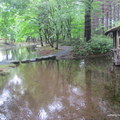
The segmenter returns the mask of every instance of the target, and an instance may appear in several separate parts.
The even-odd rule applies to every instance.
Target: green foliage
[[[23,1],[25,0],[18,0],[20,1],[14,0],[4,0],[6,1],[2,0],[1,0],[0,5],[0,13],[1,11],[0,20],[0,27],[1,31],[0,32],[0,36],[5,39],[6,39],[6,42],[11,41],[11,42],[18,38],[18,34],[20,31],[19,27],[20,23],[18,25],[18,21],[22,21],[19,19],[22,17],[19,17],[24,15],[22,14],[26,12],[25,11],[28,5],[29,1],[30,0]]]
[[[87,55],[87,48],[86,50],[87,46],[87,45],[88,44],[83,41],[79,39],[80,40],[74,40],[72,41],[73,47],[73,52],[75,56],[83,56]]]
[[[70,1],[64,0],[60,0],[62,1],[56,0],[18,0],[20,1],[14,0],[1,0],[0,5],[0,10],[1,14],[0,19],[0,30],[1,28],[0,34],[1,38],[3,38],[9,41],[15,40],[20,42],[24,40],[25,41],[28,36],[39,39],[43,41],[54,45],[54,43],[66,40],[70,40],[72,38],[77,37],[82,34],[83,34],[84,20],[84,6],[81,4],[78,5],[79,2],[76,2],[76,0],[68,0]]]
[[[92,10],[93,12],[97,11],[99,6],[102,2],[95,1],[89,0],[91,1],[85,0],[83,1],[73,0],[25,0],[1,0],[0,3],[0,37],[6,40],[6,42],[10,41],[10,42],[14,41],[14,40],[18,42],[25,41],[28,37],[35,38],[39,41],[44,43],[45,42],[50,45],[54,47],[56,45],[57,48],[57,43],[62,43],[66,45],[71,45],[73,44],[74,51],[77,51],[78,54],[83,55],[91,54],[104,53],[108,51],[110,46],[109,46],[107,41],[105,44],[105,42],[107,38],[103,37],[100,37],[96,39],[94,36],[89,43],[86,43],[82,41],[84,37],[84,26],[85,18],[84,20],[86,4],[87,5],[91,3],[89,2],[92,2]],[[78,40],[80,39],[73,40],[71,40],[76,38],[80,38],[82,40]],[[83,46],[78,46],[81,45]]]
[[[100,35],[96,35],[92,37],[91,41],[87,42],[85,42],[81,40],[74,40],[73,43],[73,51],[75,56],[84,56],[96,54],[103,54],[111,51],[112,47],[112,39],[105,36]]]
[[[105,36],[99,35],[101,36],[96,35],[94,36],[93,36],[91,40],[88,44],[89,48],[88,46],[88,51],[90,51],[90,54],[100,54],[109,52],[112,48],[112,39]]]
[[[118,22],[115,22],[115,26],[120,26],[120,21],[116,21]]]

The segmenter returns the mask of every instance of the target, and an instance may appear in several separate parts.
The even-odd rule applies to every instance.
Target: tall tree
[[[83,1],[85,2],[85,31],[84,36],[86,41],[89,41],[91,38],[91,16],[92,4],[94,0],[87,0]]]

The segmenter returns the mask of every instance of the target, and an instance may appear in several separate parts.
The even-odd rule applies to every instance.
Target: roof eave
[[[105,35],[108,35],[109,33],[117,31],[119,28],[120,30],[120,26],[116,27],[115,27],[105,32]]]

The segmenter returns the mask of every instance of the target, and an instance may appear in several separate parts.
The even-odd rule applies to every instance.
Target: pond
[[[120,118],[120,71],[119,67],[117,68],[113,68],[111,59],[108,56],[103,58],[95,58],[87,60],[56,60],[42,61],[35,63],[22,64],[15,68],[11,70],[9,75],[5,76],[0,76],[0,120],[119,120]]]
[[[37,57],[41,56],[40,55],[36,48],[36,46],[31,46],[27,47],[22,47],[10,49],[2,50],[0,52],[0,62],[11,60],[17,60],[21,61],[22,60],[31,59]]]

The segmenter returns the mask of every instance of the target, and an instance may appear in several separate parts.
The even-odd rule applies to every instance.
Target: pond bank
[[[34,59],[22,60],[23,61],[15,60],[8,61],[8,63],[18,64],[22,63],[26,63],[35,62],[43,60],[55,60],[56,58],[57,57],[53,55],[50,55],[46,56],[38,57]]]
[[[111,56],[111,53],[100,54],[96,55],[92,55],[82,56],[74,55],[74,53],[72,51],[72,46],[59,46],[59,48],[60,49],[56,50],[47,45],[43,47],[40,46],[40,43],[25,43],[27,42],[22,43],[6,44],[5,43],[0,41],[0,50],[6,50],[13,49],[17,49],[21,47],[30,47],[35,46],[35,50],[36,49],[42,57],[43,56],[53,55],[57,57],[55,58],[59,60],[60,59],[82,59],[91,58],[100,57],[107,56]]]
[[[93,58],[106,57],[110,57],[108,56],[112,57],[112,55],[109,51],[109,53],[99,54],[93,55],[81,56],[75,56],[72,58],[77,59],[86,59]]]

